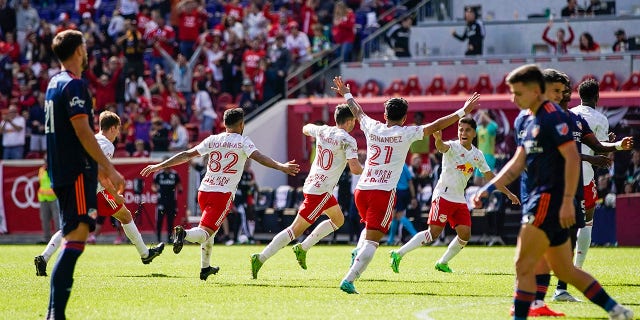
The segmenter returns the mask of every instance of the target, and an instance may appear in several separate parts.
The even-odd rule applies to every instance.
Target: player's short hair
[[[341,104],[337,105],[334,113],[334,117],[336,124],[340,125],[345,123],[345,122],[354,118],[354,116],[349,107],[347,104]]]
[[[462,117],[461,119],[460,117],[459,124],[465,123],[463,124],[467,124],[470,126],[475,130],[477,129],[477,124],[475,120],[471,117]]]
[[[115,113],[110,111],[102,111],[104,112],[100,113],[99,120],[100,130],[105,131],[111,129],[112,127],[116,127],[121,125],[121,120],[119,116]]]
[[[538,66],[534,64],[527,64],[529,65],[524,65],[515,69],[508,74],[506,81],[509,84],[522,83],[526,85],[529,84],[538,84],[542,94],[545,92],[545,85],[544,78],[542,72]]]
[[[596,103],[599,97],[599,83],[593,79],[589,79],[579,84],[578,90],[580,97],[583,102],[591,102]]]
[[[51,47],[53,51],[56,56],[61,62],[65,61],[71,57],[78,47],[84,45],[84,40],[83,36],[81,32],[76,30],[66,30],[56,34],[53,40]]]
[[[542,71],[545,83],[561,83],[565,85],[566,86],[570,86],[570,79],[568,75],[567,74],[557,70],[555,69],[549,68]]]
[[[229,109],[225,111],[223,117],[225,126],[228,127],[234,126],[238,124],[242,121],[244,120],[244,110],[241,108],[232,108],[234,109]]]
[[[404,98],[395,97],[397,98],[392,98],[388,100],[384,103],[385,107],[385,111],[388,120],[394,121],[398,121],[405,117],[407,113],[408,107],[408,103]]]

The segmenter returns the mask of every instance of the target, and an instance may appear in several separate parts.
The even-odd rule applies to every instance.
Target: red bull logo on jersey
[[[564,136],[568,134],[569,132],[569,128],[567,124],[566,123],[563,123],[556,125],[556,129],[559,135]]]
[[[474,169],[474,168],[471,164],[467,162],[468,163],[458,165],[457,164],[456,169],[462,172],[462,173],[469,174],[473,173]]]

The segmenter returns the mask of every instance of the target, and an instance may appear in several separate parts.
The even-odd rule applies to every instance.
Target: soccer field
[[[100,245],[87,247],[76,268],[73,292],[66,312],[69,319],[508,319],[514,286],[513,247],[466,247],[450,264],[456,273],[448,274],[435,271],[432,266],[444,251],[445,247],[423,247],[405,256],[400,267],[400,274],[394,274],[389,267],[388,251],[393,247],[380,247],[368,269],[355,284],[361,295],[349,295],[339,290],[338,286],[350,263],[351,246],[316,246],[307,255],[308,270],[301,270],[289,245],[262,266],[257,280],[251,280],[249,254],[261,251],[265,245],[245,246],[213,246],[212,264],[220,266],[220,272],[205,281],[199,280],[200,260],[200,246],[188,245],[176,256],[168,245],[163,254],[149,265],[143,265],[132,245]],[[36,277],[32,258],[41,252],[43,246],[17,245],[0,245],[0,319],[43,319],[47,309],[50,277]],[[594,275],[617,301],[640,313],[640,248],[591,248],[584,268]],[[551,307],[568,315],[565,319],[606,319],[606,313],[591,303],[549,303]],[[569,289],[576,297],[585,298],[573,288]],[[50,275],[55,256],[50,262],[47,271]]]

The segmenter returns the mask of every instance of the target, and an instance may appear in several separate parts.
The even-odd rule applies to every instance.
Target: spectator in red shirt
[[[100,7],[101,3],[101,0],[75,0],[75,6],[74,8],[76,12],[77,12],[81,15],[85,13],[85,12],[89,12],[92,16],[95,16],[96,10]]]
[[[569,32],[569,38],[565,40],[565,33],[564,29],[560,28],[557,31],[556,36],[556,40],[551,39],[547,36],[550,29],[553,25],[553,21],[549,21],[543,33],[542,38],[545,42],[554,48],[555,53],[560,55],[567,54],[567,46],[571,44],[574,39],[574,33],[571,27],[567,21],[566,25]]]
[[[187,0],[178,4],[177,7],[179,14],[178,34],[179,48],[180,52],[188,59],[193,55],[195,44],[202,30],[206,25],[206,20],[208,16],[204,8],[195,1],[193,0]]]
[[[86,75],[94,92],[96,113],[99,113],[105,109],[108,104],[114,104],[116,101],[116,88],[122,68],[118,67],[111,75],[103,74],[98,78],[93,72],[93,68],[95,64],[95,59],[86,71]]]
[[[15,41],[15,37],[13,33],[9,32],[5,34],[4,50],[2,51],[7,53],[6,54],[10,57],[12,62],[16,62],[20,63],[20,48],[19,44]]]
[[[259,63],[266,55],[265,51],[262,49],[263,45],[259,39],[254,39],[256,40],[251,41],[251,48],[245,51],[243,55],[241,68],[243,75],[245,79],[253,79],[259,71]]]
[[[157,26],[155,29],[145,34],[145,38],[149,44],[158,43],[165,51],[171,55],[175,54],[175,31],[171,26],[167,25],[165,19],[158,11],[154,11],[152,15]],[[159,50],[154,47],[151,56],[151,61],[153,73],[152,76],[155,77],[155,68],[152,66],[159,65],[166,69],[167,67],[164,62],[164,59]]]
[[[349,9],[341,0],[335,4],[333,19],[332,34],[334,43],[341,45],[341,55],[345,63],[351,61],[351,55],[355,38],[355,15],[352,9]]]
[[[56,30],[56,34],[66,30],[76,30],[77,26],[71,21],[68,13],[64,12],[61,12],[59,16],[59,22]]]
[[[313,36],[312,26],[318,22],[318,17],[316,13],[316,9],[318,5],[318,0],[307,0],[300,10],[299,19],[300,30],[306,34],[310,37]]]
[[[580,51],[583,53],[599,53],[600,51],[600,47],[598,43],[594,41],[593,37],[590,33],[586,32],[580,36]]]
[[[240,1],[238,0],[230,0],[225,6],[225,17],[234,16],[238,22],[243,20],[244,8],[240,5]]]
[[[145,158],[149,158],[149,153],[145,148],[145,144],[143,140],[139,139],[138,138],[135,142],[135,150],[132,154],[131,157]]]

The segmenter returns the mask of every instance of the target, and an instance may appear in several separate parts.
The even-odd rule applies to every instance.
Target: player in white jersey
[[[482,152],[471,143],[476,136],[476,129],[477,125],[474,119],[469,117],[459,119],[458,126],[458,140],[443,142],[441,130],[433,134],[437,150],[443,154],[442,172],[433,193],[432,202],[428,221],[429,227],[426,231],[420,232],[398,250],[390,252],[392,270],[398,274],[400,261],[405,254],[423,245],[430,243],[439,236],[448,221],[457,234],[456,238],[452,240],[443,256],[435,263],[435,269],[444,272],[452,272],[447,263],[460,252],[469,241],[471,233],[471,218],[465,197],[465,189],[476,167],[489,180],[495,176],[488,165]],[[518,197],[507,189],[502,187],[501,191],[515,204],[520,204]]]
[[[161,254],[164,248],[164,243],[161,243],[157,246],[153,248],[147,248],[129,210],[124,205],[124,200],[122,196],[113,191],[108,191],[99,182],[97,192],[97,212],[99,216],[104,217],[112,216],[122,223],[123,230],[131,242],[136,248],[141,257],[143,264],[147,264],[151,263],[153,259]],[[100,132],[94,135],[101,149],[107,158],[112,159],[115,149],[113,142],[120,133],[120,129],[121,121],[118,115],[109,111],[105,111],[100,114],[99,120],[100,124]],[[46,248],[41,255],[35,257],[34,261],[36,268],[36,274],[39,276],[46,276],[46,269],[47,263],[60,245],[62,240],[62,231],[60,230],[53,235]]]
[[[320,223],[303,242],[293,246],[294,253],[299,264],[303,269],[307,269],[306,262],[306,253],[314,245],[323,238],[341,227],[344,222],[344,215],[336,199],[332,193],[347,163],[351,172],[355,174],[362,174],[362,167],[357,158],[357,147],[356,140],[348,134],[353,130],[356,120],[347,104],[341,104],[336,107],[334,115],[336,126],[306,124],[302,130],[304,134],[316,138],[316,156],[303,187],[304,200],[299,209],[297,216],[291,225],[276,235],[263,251],[252,255],[251,260],[252,276],[256,280],[257,274],[264,262],[293,240],[297,238],[319,218],[324,213],[330,218]]]
[[[391,98],[385,102],[385,110],[384,117],[387,123],[382,123],[367,116],[358,103],[354,100],[349,87],[345,85],[341,77],[336,77],[333,81],[335,86],[331,88],[345,98],[352,112],[360,123],[361,128],[365,135],[367,143],[367,158],[363,172],[359,180],[354,194],[355,202],[365,226],[357,246],[352,255],[353,260],[351,268],[341,282],[340,289],[351,294],[357,293],[353,283],[365,270],[373,257],[381,239],[388,231],[392,218],[395,199],[395,189],[410,146],[413,142],[442,129],[454,123],[472,110],[478,104],[479,96],[476,92],[467,100],[463,107],[454,113],[428,124],[419,126],[403,126],[407,116],[408,104],[403,98]]]
[[[198,193],[198,201],[202,214],[199,226],[186,230],[181,226],[175,226],[174,231],[174,237],[173,250],[176,254],[180,252],[185,240],[201,244],[201,264],[200,279],[206,281],[209,275],[217,273],[220,268],[210,266],[211,252],[215,235],[228,214],[247,159],[250,158],[267,167],[279,170],[292,176],[299,172],[299,165],[292,161],[283,164],[259,152],[250,138],[242,135],[244,128],[244,111],[240,108],[226,110],[223,117],[226,128],[225,132],[207,137],[196,146],[188,150],[183,151],[160,163],[147,166],[141,171],[141,175],[145,177],[157,171],[187,162],[196,157],[208,155],[207,171],[201,182]]]

